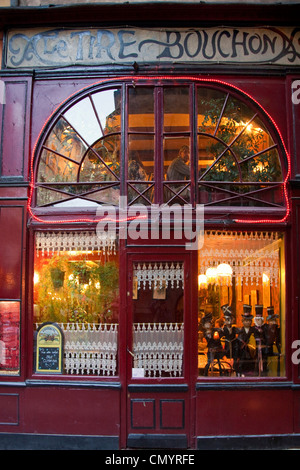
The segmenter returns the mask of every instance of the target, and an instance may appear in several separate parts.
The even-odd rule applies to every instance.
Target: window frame
[[[262,121],[271,137],[275,143],[273,147],[277,147],[278,157],[282,172],[282,180],[271,185],[282,186],[283,191],[282,206],[267,207],[263,205],[258,207],[252,206],[247,207],[246,211],[252,222],[258,214],[264,215],[262,220],[271,221],[275,215],[278,221],[285,221],[289,214],[289,206],[287,185],[290,174],[290,157],[279,129],[276,123],[263,107],[250,95],[237,87],[228,83],[213,79],[204,79],[192,77],[161,77],[136,77],[132,78],[124,77],[119,79],[104,80],[100,83],[88,87],[71,98],[66,100],[44,125],[43,130],[34,148],[31,169],[31,188],[28,206],[29,212],[33,218],[39,221],[43,221],[42,216],[59,214],[61,218],[65,213],[66,219],[77,221],[81,219],[72,219],[72,215],[86,213],[86,208],[77,207],[73,208],[65,208],[54,205],[46,207],[36,205],[36,178],[39,160],[43,143],[60,115],[82,99],[91,94],[113,88],[119,88],[123,94],[121,106],[121,118],[120,169],[121,173],[120,184],[120,195],[127,195],[127,182],[125,169],[128,164],[128,154],[127,150],[129,133],[127,112],[128,106],[128,90],[130,86],[152,87],[155,93],[154,104],[157,117],[155,121],[154,137],[159,136],[154,142],[155,160],[156,169],[153,183],[155,196],[155,203],[162,204],[163,200],[162,195],[164,182],[161,168],[163,152],[163,138],[165,134],[163,127],[162,88],[176,86],[190,86],[191,101],[190,106],[190,114],[191,120],[190,125],[191,153],[193,157],[193,164],[191,168],[191,181],[192,207],[201,202],[199,195],[199,183],[196,173],[198,166],[195,162],[198,149],[197,115],[196,90],[199,86],[220,90],[240,100],[253,110]],[[229,214],[235,214],[238,220],[243,221],[246,215],[242,205],[233,206],[219,205],[206,205],[206,213],[211,214],[221,214],[225,212]],[[94,214],[95,208],[89,208],[88,213]]]

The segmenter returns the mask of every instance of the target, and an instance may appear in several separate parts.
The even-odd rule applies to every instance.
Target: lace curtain
[[[181,286],[183,289],[184,269],[182,263],[147,263],[142,264],[137,264],[134,269],[134,276],[137,280],[137,287],[139,290],[142,286],[144,290],[147,285],[150,289],[154,287],[155,288],[157,287],[162,288],[165,283],[166,288],[177,288]]]
[[[182,376],[183,346],[184,327],[183,323],[154,323],[150,324],[140,323],[136,323],[133,327],[133,341],[134,367],[144,371],[144,376],[153,377],[159,377],[165,374],[172,376]]]
[[[116,234],[109,232],[95,233],[97,232],[83,232],[36,232],[36,245],[37,255],[41,252],[43,256],[45,251],[49,254],[60,251],[103,251],[115,254],[116,246]]]
[[[262,281],[264,274],[268,276],[271,285],[278,286],[280,269],[279,244],[280,237],[277,232],[247,232],[243,233],[235,232],[205,232],[204,246],[199,252],[199,274],[205,274],[208,268],[214,268],[223,263],[228,264],[232,269],[231,285],[233,277],[239,285],[259,285]],[[215,281],[221,285],[229,281],[227,280],[220,278]]]
[[[105,376],[115,376],[117,372],[118,327],[118,324],[92,324],[88,323],[84,324],[80,323],[61,323],[59,325],[63,333],[64,339],[64,372],[71,375],[76,375],[91,374]]]

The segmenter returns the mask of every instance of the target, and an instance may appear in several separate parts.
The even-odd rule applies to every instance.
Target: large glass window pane
[[[104,233],[101,239],[95,234],[90,232],[74,233],[50,233],[46,232],[36,234],[36,249],[34,265],[34,325],[36,330],[43,324],[48,322],[58,324],[64,334],[64,374],[70,374],[112,376],[117,374],[117,359],[119,304],[119,259],[113,241]]]
[[[121,91],[118,89],[109,89],[111,90],[106,90],[96,93],[91,96],[91,99],[93,103],[96,116],[101,129],[101,135],[106,135],[112,132],[116,132],[120,131],[121,125],[120,117],[121,109]],[[94,141],[101,136],[97,135],[94,140]]]
[[[117,135],[102,139],[94,144],[87,153],[84,159],[80,170],[79,179],[81,181],[89,182],[100,181],[119,181],[120,175],[120,139],[118,135]]]
[[[48,150],[44,149],[41,155],[39,164],[38,177],[38,181],[42,183],[45,182],[51,182],[55,183],[66,182],[76,182],[77,178],[77,174],[79,165],[76,161],[57,154]]]
[[[79,163],[87,147],[86,143],[83,141],[76,131],[64,118],[60,118],[55,124],[52,130],[46,140],[44,146],[46,149],[52,151],[52,152],[76,162]],[[43,181],[48,178],[47,173],[43,174],[43,172],[38,179],[38,181]],[[60,174],[61,170],[59,164],[56,169],[57,177],[58,178]],[[41,171],[39,168],[39,172]]]
[[[100,124],[94,111],[93,106],[91,101],[88,97],[79,101],[66,112],[64,114],[65,119],[69,122],[78,135],[89,145],[92,145],[102,134],[102,130]]]
[[[285,377],[285,288],[284,249],[283,236],[278,233],[205,232],[204,244],[198,254],[199,266],[198,289],[198,324],[199,328],[198,345],[198,367],[200,376],[261,377]]]
[[[130,88],[129,91],[128,119],[128,129],[131,133],[132,131],[139,132],[154,132],[154,126],[155,122],[154,117],[154,90],[151,86],[151,88],[136,87],[137,88]]]
[[[217,127],[220,119],[222,115],[222,111],[226,103],[228,96],[224,92],[217,90],[203,87],[199,87],[197,91],[197,109],[198,113],[197,120],[197,124],[198,132],[201,132],[213,135],[217,131]]]
[[[112,89],[92,94],[77,102],[65,112],[63,116],[55,123],[44,144],[40,158],[37,176],[38,187],[36,201],[38,205],[55,204],[61,207],[66,204],[74,207],[78,206],[95,205],[99,203],[107,203],[118,204],[119,192],[120,170],[120,131],[121,127],[120,118],[120,90]],[[67,187],[61,183],[74,183],[83,182],[92,183],[96,181],[108,183],[99,188],[99,193],[96,195],[93,187],[90,192],[85,186],[80,185]]]
[[[177,263],[143,263],[135,265],[133,283],[133,356],[132,373],[133,377],[179,377],[183,375],[184,307],[183,274],[183,264]]]
[[[148,205],[154,202],[154,135],[142,134],[135,135],[133,134],[128,136],[128,154],[127,195],[129,204],[144,204]]]
[[[19,374],[20,368],[20,303],[12,301],[0,301],[0,375],[15,375]]]
[[[190,131],[190,122],[189,89],[188,87],[174,87],[170,88],[164,88],[164,132],[175,132]]]
[[[190,145],[189,138],[178,137],[176,138],[166,137],[164,140],[164,180],[173,181],[179,181],[190,180]]]
[[[180,204],[189,203],[191,199],[190,186],[191,171],[190,168],[190,142],[189,138],[179,137],[174,138],[170,137],[165,137],[164,142],[164,163],[163,174],[165,182],[163,185],[164,194],[163,192],[164,202],[172,204],[176,203]]]

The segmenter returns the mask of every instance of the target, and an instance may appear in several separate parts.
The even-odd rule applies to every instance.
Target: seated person
[[[187,145],[183,145],[179,150],[178,156],[173,160],[169,167],[167,171],[167,181],[178,181],[183,180],[190,179],[190,168],[189,164],[190,154],[189,148]]]

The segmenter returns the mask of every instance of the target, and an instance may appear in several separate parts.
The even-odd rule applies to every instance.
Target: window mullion
[[[123,97],[124,98],[120,100],[121,104],[121,132],[120,165],[121,165],[120,172],[121,177],[120,180],[120,195],[123,196],[127,194],[126,187],[127,174],[128,162],[128,157],[126,149],[128,148],[128,133],[125,131],[128,131],[128,86],[123,83],[121,91]]]
[[[155,120],[155,176],[155,194],[154,203],[163,203],[163,88],[160,86],[155,88],[155,102],[154,106]]]

